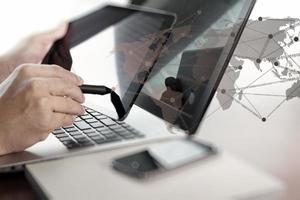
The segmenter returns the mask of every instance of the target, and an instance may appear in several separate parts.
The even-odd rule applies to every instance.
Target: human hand
[[[76,75],[57,66],[26,64],[17,68],[0,86],[2,90],[2,95],[0,95],[0,108],[1,112],[0,119],[0,155],[15,152],[22,151],[34,144],[47,138],[50,132],[56,128],[72,124],[74,121],[74,115],[83,115],[85,111],[81,103],[84,103],[84,97],[79,87],[83,81]]]
[[[45,56],[49,50],[52,44],[57,40],[63,37],[67,31],[68,25],[65,23],[54,29],[46,32],[35,34],[21,42],[19,45],[6,54],[0,57],[0,82],[7,78],[14,70],[18,66],[25,63],[30,63],[39,64]]]

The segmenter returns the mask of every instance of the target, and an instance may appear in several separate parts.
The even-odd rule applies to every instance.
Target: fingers
[[[85,110],[83,106],[77,102],[69,98],[63,97],[50,97],[50,101],[52,106],[52,111],[56,113],[59,113],[71,115],[83,115],[85,112]]]
[[[48,90],[49,94],[53,96],[68,97],[80,103],[84,103],[85,99],[83,94],[80,88],[77,86],[73,84],[62,79],[54,78],[50,79],[46,79],[45,83],[48,87]]]
[[[52,125],[53,129],[58,128],[65,126],[68,126],[74,123],[75,119],[76,118],[72,115],[60,113],[53,113],[53,119],[51,123],[51,127]]]
[[[64,23],[60,25],[52,30],[38,34],[33,37],[35,37],[41,40],[46,41],[50,43],[51,43],[63,37],[66,33],[68,28],[68,24],[66,23]]]
[[[83,82],[82,78],[78,76],[73,73],[66,70],[59,66],[55,65],[46,65],[30,64],[26,64],[24,65],[23,65],[18,68],[19,72],[19,79],[29,78],[33,77],[52,78],[54,77],[59,78],[65,79],[77,85],[81,85],[84,83]]]

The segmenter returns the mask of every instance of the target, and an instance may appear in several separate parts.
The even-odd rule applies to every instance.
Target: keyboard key
[[[69,126],[65,126],[63,127],[64,129],[73,128],[74,126],[75,125],[71,125]]]
[[[110,134],[112,135],[104,135],[106,139],[113,140],[120,140],[122,139],[118,136],[114,134]]]
[[[95,116],[96,119],[101,120],[109,118],[104,115],[98,115],[100,116]]]
[[[74,124],[81,130],[91,129],[90,128],[89,124],[85,123],[87,122],[81,121],[79,122],[75,122]]]
[[[114,132],[125,132],[128,130],[122,127],[118,127],[114,128],[113,126],[113,128],[111,127],[109,128],[113,129]]]
[[[101,120],[102,123],[108,126],[115,125],[116,123],[116,122],[109,118]]]
[[[93,119],[93,117],[89,115],[83,115],[85,116],[81,116],[80,118],[85,120],[89,119]]]
[[[63,133],[55,135],[57,138],[69,137],[66,133]]]
[[[93,128],[97,128],[104,127],[103,124],[98,121],[94,123],[90,123],[90,124]]]
[[[73,141],[64,141],[62,142],[68,149],[72,149],[80,147],[81,146],[77,143]]]
[[[105,127],[100,127],[102,128],[97,128],[95,129],[101,133],[107,131],[111,132],[111,130],[109,128]]]
[[[61,142],[68,141],[73,141],[69,136],[68,137],[58,138]]]
[[[85,139],[86,137],[85,136],[81,134],[82,135],[74,135],[73,138],[77,139],[75,140]]]
[[[115,133],[110,130],[108,131],[104,131],[100,132],[102,136],[103,135],[105,136],[108,135],[113,135],[117,134]]]
[[[95,132],[95,130],[91,129],[85,129],[87,130],[83,130],[83,131],[85,134],[93,132]]]
[[[89,112],[93,112],[95,111],[89,108],[86,108],[86,111]]]
[[[68,131],[68,133],[71,132],[75,132],[79,130],[76,128],[75,129],[75,125],[74,127],[65,129],[67,133]]]
[[[64,130],[60,129],[56,130],[55,130],[52,132],[54,135],[63,134],[65,133]]]
[[[76,117],[75,120],[75,122],[81,121],[83,120],[79,117]]]
[[[102,138],[96,138],[98,139],[93,139],[94,142],[98,144],[102,144],[105,143],[106,139]]]
[[[98,120],[93,118],[91,119],[86,119],[85,121],[88,123],[98,122]]]
[[[89,113],[92,115],[95,116],[100,116],[102,115],[98,112],[94,111]]]
[[[79,145],[80,144],[82,146],[92,146],[95,144],[88,140],[79,140],[81,141],[77,141]]]
[[[71,132],[69,133],[71,136],[82,135],[82,133],[77,130],[76,132]]]
[[[105,140],[105,138],[99,135],[95,136],[91,136],[90,138],[93,140]]]
[[[86,135],[90,137],[95,136],[99,136],[99,132],[98,134],[95,130],[94,132],[86,133]]]

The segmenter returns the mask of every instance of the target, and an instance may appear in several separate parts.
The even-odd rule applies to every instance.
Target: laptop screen
[[[195,133],[203,116],[210,102],[214,95],[224,73],[246,23],[254,5],[255,1],[243,0],[203,0],[195,1],[165,0],[158,2],[154,0],[142,1],[135,0],[131,2],[151,7],[158,8],[173,12],[177,14],[177,20],[169,41],[158,60],[153,70],[150,78],[145,85],[137,100],[136,104],[146,110],[191,134]]]

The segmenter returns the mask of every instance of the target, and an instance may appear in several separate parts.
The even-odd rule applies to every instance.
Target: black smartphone
[[[146,150],[128,155],[115,159],[112,164],[113,168],[121,172],[134,177],[139,178],[147,178],[159,173],[175,169],[194,162],[205,159],[217,153],[217,149],[213,145],[204,144],[200,142],[188,139],[180,139],[170,141],[151,147]]]

